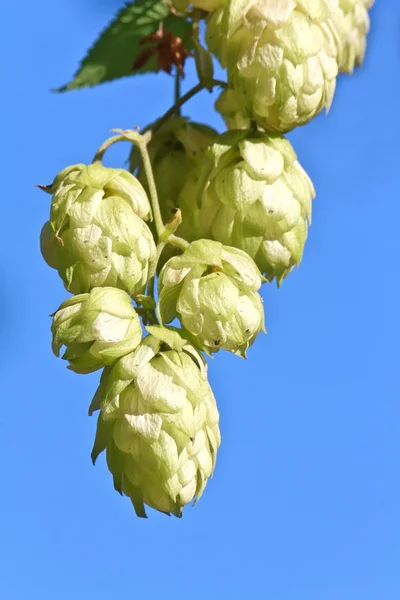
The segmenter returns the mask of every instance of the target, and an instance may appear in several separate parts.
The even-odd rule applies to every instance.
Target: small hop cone
[[[233,89],[229,88],[224,89],[215,103],[215,110],[220,113],[228,129],[249,129],[251,125],[251,119],[244,117],[241,111],[240,104]]]
[[[282,133],[309,122],[323,109],[329,110],[333,98],[338,68],[341,58],[341,47],[340,38],[324,0],[231,0],[218,9],[209,19],[206,37],[209,47],[227,68],[230,86],[234,89],[244,117],[254,120],[266,131]]]
[[[142,339],[142,331],[138,316],[127,293],[114,287],[93,288],[90,293],[80,294],[65,301],[54,314],[51,328],[53,337],[52,350],[58,357],[62,346],[67,347],[62,358],[69,361],[69,368],[77,373],[85,374],[93,372],[105,366],[114,364],[118,359],[136,349]]]
[[[201,231],[199,220],[199,208],[196,201],[196,192],[203,156],[209,146],[219,136],[215,130],[205,125],[189,122],[186,118],[176,117],[167,122],[154,136],[149,145],[149,150],[163,219],[165,223],[170,222],[178,207],[181,212],[182,222],[176,231],[177,235],[189,241],[204,237],[206,232]],[[168,247],[163,253],[158,266],[160,267],[177,251]],[[141,163],[138,153],[134,151],[131,162],[131,169],[133,170]],[[146,188],[146,182],[145,173],[139,167],[138,178]]]
[[[138,516],[146,518],[145,505],[165,513],[181,517],[183,507],[194,500],[198,500],[214,470],[217,451],[220,444],[219,417],[215,399],[207,379],[206,366],[200,354],[178,332],[157,326],[147,328],[151,334],[144,339],[136,351],[123,357],[111,368],[104,371],[99,389],[93,401],[96,409],[99,398],[101,409],[92,456],[94,462],[101,451],[106,450],[108,466],[114,478],[114,486],[120,493],[129,496]]]
[[[310,179],[299,163],[290,142],[281,136],[261,132],[232,130],[221,135],[209,149],[205,158],[198,188],[201,206],[200,216],[203,228],[209,230],[211,238],[224,244],[242,249],[254,260],[260,271],[270,281],[276,278],[278,285],[291,270],[300,263],[307,235],[308,223],[311,218],[311,205],[315,192]]]
[[[158,310],[161,322],[166,324],[178,317],[184,329],[187,330],[199,347],[210,353],[224,349],[244,357],[248,348],[255,340],[260,331],[264,331],[264,314],[262,301],[258,291],[262,283],[262,277],[253,260],[244,251],[210,240],[200,240],[191,243],[181,256],[171,258],[162,269],[159,280],[159,297]]]
[[[368,10],[373,5],[373,0],[326,0],[331,12],[334,23],[340,35],[343,49],[342,59],[339,66],[339,72],[351,74],[354,70],[356,66],[361,66],[363,62],[366,50],[367,42],[367,37],[370,27],[370,20]]]
[[[143,292],[151,270],[156,251],[153,237],[143,218],[150,218],[150,205],[145,191],[136,178],[128,172],[121,169],[110,169],[97,164],[87,166],[78,165],[64,169],[46,189],[52,196],[50,219],[43,227],[41,235],[41,251],[46,262],[58,271],[67,290],[75,294],[88,292],[95,287],[111,286],[119,288],[134,296]]]

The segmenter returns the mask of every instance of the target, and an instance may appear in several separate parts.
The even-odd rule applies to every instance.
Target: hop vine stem
[[[211,90],[214,87],[219,87],[226,88],[227,84],[225,81],[216,79],[207,80],[207,79],[200,82],[177,100],[171,108],[159,119],[156,122],[151,129],[149,127],[142,129],[142,136],[151,131],[152,134],[159,130],[163,124],[173,117],[183,104],[184,104],[198,93],[205,89]],[[129,141],[138,144],[127,137],[123,131],[118,129],[113,131],[123,132],[121,134],[109,138],[99,147],[94,156],[92,162],[93,164],[102,162],[105,152],[114,144],[121,141]]]
[[[176,114],[180,107],[188,101],[198,93],[205,89],[211,90],[214,87],[221,87],[226,88],[227,84],[225,81],[214,79],[209,80],[205,79],[192,88],[179,99],[154,125],[152,128],[153,133],[159,130],[162,126],[167,121]]]
[[[157,190],[154,177],[150,156],[148,150],[148,144],[151,139],[151,132],[148,132],[143,135],[137,134],[137,141],[135,142],[139,150],[141,157],[148,185],[152,208],[154,221],[159,241],[162,237],[165,229],[161,213]]]
[[[136,145],[140,153],[147,180],[153,215],[155,225],[159,242],[163,242],[183,250],[189,245],[187,241],[179,237],[168,231],[163,222],[159,203],[158,194],[148,149],[148,145],[151,141],[152,135],[160,129],[162,125],[179,112],[180,107],[188,101],[198,93],[204,89],[211,91],[214,86],[227,87],[227,83],[221,80],[213,79],[204,79],[182,96],[176,100],[174,104],[154,125],[151,129],[146,129],[142,132],[131,130],[123,130],[117,129],[112,131],[119,134],[112,136],[101,145],[96,152],[92,162],[94,164],[102,162],[105,153],[113,144],[123,141],[128,141]],[[180,78],[178,73],[176,81],[176,93],[180,92]]]
[[[92,163],[93,164],[101,163],[103,159],[105,152],[114,144],[121,141],[126,141],[126,137],[123,135],[117,135],[109,138],[98,148],[93,158]]]
[[[176,69],[175,77],[174,94],[174,102],[175,106],[179,101],[181,96],[181,76],[179,70],[180,69]],[[176,110],[177,117],[178,116],[180,115],[180,108],[179,106]]]

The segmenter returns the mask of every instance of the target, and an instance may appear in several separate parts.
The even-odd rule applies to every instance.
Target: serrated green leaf
[[[187,42],[187,48],[191,50],[191,42],[190,38],[191,24],[185,18],[176,16],[171,14],[167,5],[163,0],[137,0],[127,4],[108,25],[86,55],[74,77],[69,83],[54,90],[60,92],[91,86],[123,77],[156,71],[156,61],[154,56],[139,69],[133,71],[133,64],[138,54],[144,48],[138,44],[142,38],[156,32],[162,22],[165,31],[169,31]]]

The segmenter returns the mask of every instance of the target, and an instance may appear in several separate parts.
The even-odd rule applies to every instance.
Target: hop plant
[[[199,224],[199,209],[196,203],[196,189],[204,153],[218,135],[216,131],[210,127],[197,123],[193,123],[182,117],[176,117],[169,120],[153,137],[149,145],[149,152],[158,193],[162,218],[167,222],[172,218],[177,208],[181,210],[182,222],[177,230],[177,234],[189,241],[201,238],[202,234]],[[138,153],[134,152],[131,167],[133,171],[140,163]],[[140,166],[138,174],[139,179],[147,189],[147,183],[145,174]]]
[[[210,353],[224,349],[245,357],[247,349],[255,340],[259,332],[264,331],[264,312],[261,298],[257,292],[262,284],[262,277],[253,260],[244,252],[236,248],[224,246],[218,242],[207,240],[200,240],[191,243],[181,256],[171,258],[164,267],[160,275],[159,284],[159,302],[158,306],[161,323],[170,323],[175,317],[179,318],[183,327],[194,337],[198,344]]]
[[[220,95],[215,103],[215,108],[221,115],[228,129],[249,129],[251,125],[251,119],[244,117],[241,111],[240,104],[237,98],[234,90],[230,88],[226,88]]]
[[[308,222],[311,218],[311,203],[315,193],[311,181],[299,163],[290,142],[281,136],[259,132],[234,130],[222,134],[207,152],[199,185],[199,194],[201,198],[201,219],[203,228],[210,231],[213,239],[227,245],[242,249],[252,257],[261,272],[270,281],[276,278],[278,284],[301,260],[307,235]]]
[[[102,450],[106,449],[108,467],[113,475],[115,488],[131,498],[137,516],[146,517],[144,504],[164,513],[181,516],[183,507],[193,500],[198,501],[214,469],[217,451],[220,443],[219,416],[213,393],[207,380],[206,366],[200,354],[176,331],[154,326],[147,328],[151,334],[144,339],[138,349],[122,358],[110,369],[105,370],[94,403],[96,408],[99,399],[101,411],[98,420],[97,433],[92,455],[94,461]]]
[[[64,282],[66,289],[75,294],[88,292],[95,287],[111,286],[119,288],[134,296],[143,292],[152,268],[156,250],[152,234],[142,218],[150,217],[150,205],[144,189],[134,176],[121,169],[110,169],[97,164],[87,166],[77,165],[63,170],[45,190],[52,194],[50,219],[43,227],[41,237],[41,251],[47,263],[58,271]]]
[[[93,84],[118,76],[154,71],[174,74],[174,105],[144,131],[119,129],[96,151],[94,165],[76,164],[63,169],[49,186],[39,186],[52,195],[50,216],[41,233],[41,251],[48,264],[59,272],[66,288],[75,295],[64,302],[52,316],[53,352],[69,362],[69,368],[79,374],[104,369],[88,413],[100,410],[92,455],[93,463],[104,450],[116,490],[130,498],[138,516],[146,517],[145,506],[181,517],[184,506],[199,499],[214,469],[220,441],[218,408],[209,384],[203,352],[211,355],[223,349],[244,357],[264,325],[263,305],[259,292],[262,282],[276,280],[278,285],[302,259],[315,194],[313,184],[301,166],[291,145],[281,134],[306,123],[332,103],[338,71],[350,73],[363,61],[369,24],[368,10],[374,0],[173,0],[162,2],[127,3],[96,43],[72,82],[61,90]],[[180,108],[198,92],[223,87],[215,105],[229,130],[219,136],[213,128],[180,117]],[[121,141],[132,143],[129,170],[107,168],[99,164],[109,147]],[[180,90],[189,56],[193,56],[199,83],[181,95]],[[133,30],[141,36],[131,57],[114,51],[121,40],[130,38]],[[227,71],[227,82],[214,79],[213,53]],[[206,20],[206,49],[201,42],[201,19]],[[108,49],[106,69],[98,68]],[[181,330],[167,325],[179,319]],[[142,324],[149,334],[142,340]],[[158,273],[158,299],[155,292]]]
[[[274,132],[286,132],[311,120],[325,107],[328,111],[334,95],[336,78],[341,57],[341,47],[340,38],[324,0],[231,0],[220,8],[208,23],[207,39],[210,48],[220,59],[223,66],[227,66],[229,82],[235,91],[243,116],[256,121],[263,129]]]
[[[127,293],[122,290],[110,287],[93,288],[89,293],[76,295],[63,302],[54,315],[53,322],[51,327],[53,338],[52,348],[55,355],[59,356],[62,346],[67,347],[62,358],[69,361],[69,368],[77,373],[87,374],[97,370],[107,365],[112,365],[118,359],[136,349],[142,339],[142,332],[139,318]]]
[[[343,53],[339,68],[340,72],[351,74],[356,66],[361,66],[363,62],[366,50],[366,41],[370,26],[370,22],[368,10],[373,5],[373,0],[326,0],[332,13],[332,17],[336,27],[340,35],[343,48]]]

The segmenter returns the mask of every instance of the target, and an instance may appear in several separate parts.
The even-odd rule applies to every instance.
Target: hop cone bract
[[[84,293],[95,287],[111,286],[123,289],[132,296],[142,292],[146,284],[155,254],[155,246],[153,237],[148,227],[141,217],[149,217],[150,208],[146,193],[140,183],[129,172],[118,169],[110,169],[97,164],[88,166],[76,165],[61,172],[46,190],[53,194],[49,221],[43,228],[41,236],[41,249],[46,262],[58,271],[64,282],[66,288],[73,293]]]
[[[236,92],[243,116],[257,121],[260,126],[266,130],[276,132],[286,132],[311,120],[324,108],[328,110],[332,102],[341,54],[340,38],[324,0],[231,0],[215,11],[208,23],[207,39],[209,47],[228,69],[228,80]]]
[[[90,293],[76,295],[63,302],[54,315],[52,326],[53,341],[52,345],[54,353],[58,356],[63,345],[67,348],[61,358],[69,361],[69,368],[78,373],[89,373],[114,363],[117,359],[134,350],[140,343],[142,336],[141,325],[137,314],[127,293],[117,288],[104,287],[92,289]]]
[[[169,323],[176,317],[180,319],[182,326],[195,338],[199,345],[210,353],[224,349],[245,357],[247,348],[252,344],[260,331],[264,329],[264,315],[261,297],[257,292],[262,284],[262,277],[253,260],[244,251],[210,240],[200,240],[191,243],[181,256],[171,258],[162,269],[159,280],[159,314],[162,322]]]
[[[115,488],[130,497],[138,516],[146,517],[145,504],[159,511],[180,516],[185,505],[199,499],[214,468],[220,440],[218,423],[219,417],[215,400],[207,379],[205,363],[199,353],[175,331],[155,326],[147,328],[153,334],[145,338],[138,349],[122,358],[110,369],[105,370],[92,409],[97,407],[98,399],[101,407],[95,444],[92,455],[94,461],[102,450],[106,449],[108,466],[113,476]]]
[[[198,189],[201,200],[201,219],[203,227],[209,230],[212,238],[224,244],[241,248],[253,258],[262,274],[270,280],[276,277],[278,284],[301,260],[307,235],[308,222],[311,218],[311,203],[315,194],[312,182],[299,163],[290,142],[283,137],[260,132],[232,130],[221,135],[207,152]]]
[[[252,121],[248,118],[244,117],[241,111],[240,104],[233,89],[229,88],[224,89],[215,103],[215,109],[221,114],[228,129],[249,129]]]
[[[368,10],[373,5],[373,0],[326,0],[332,13],[332,18],[339,33],[341,38],[343,49],[342,59],[339,66],[339,71],[351,74],[356,66],[361,66],[365,56],[367,41],[367,36],[370,26],[370,20]]]

